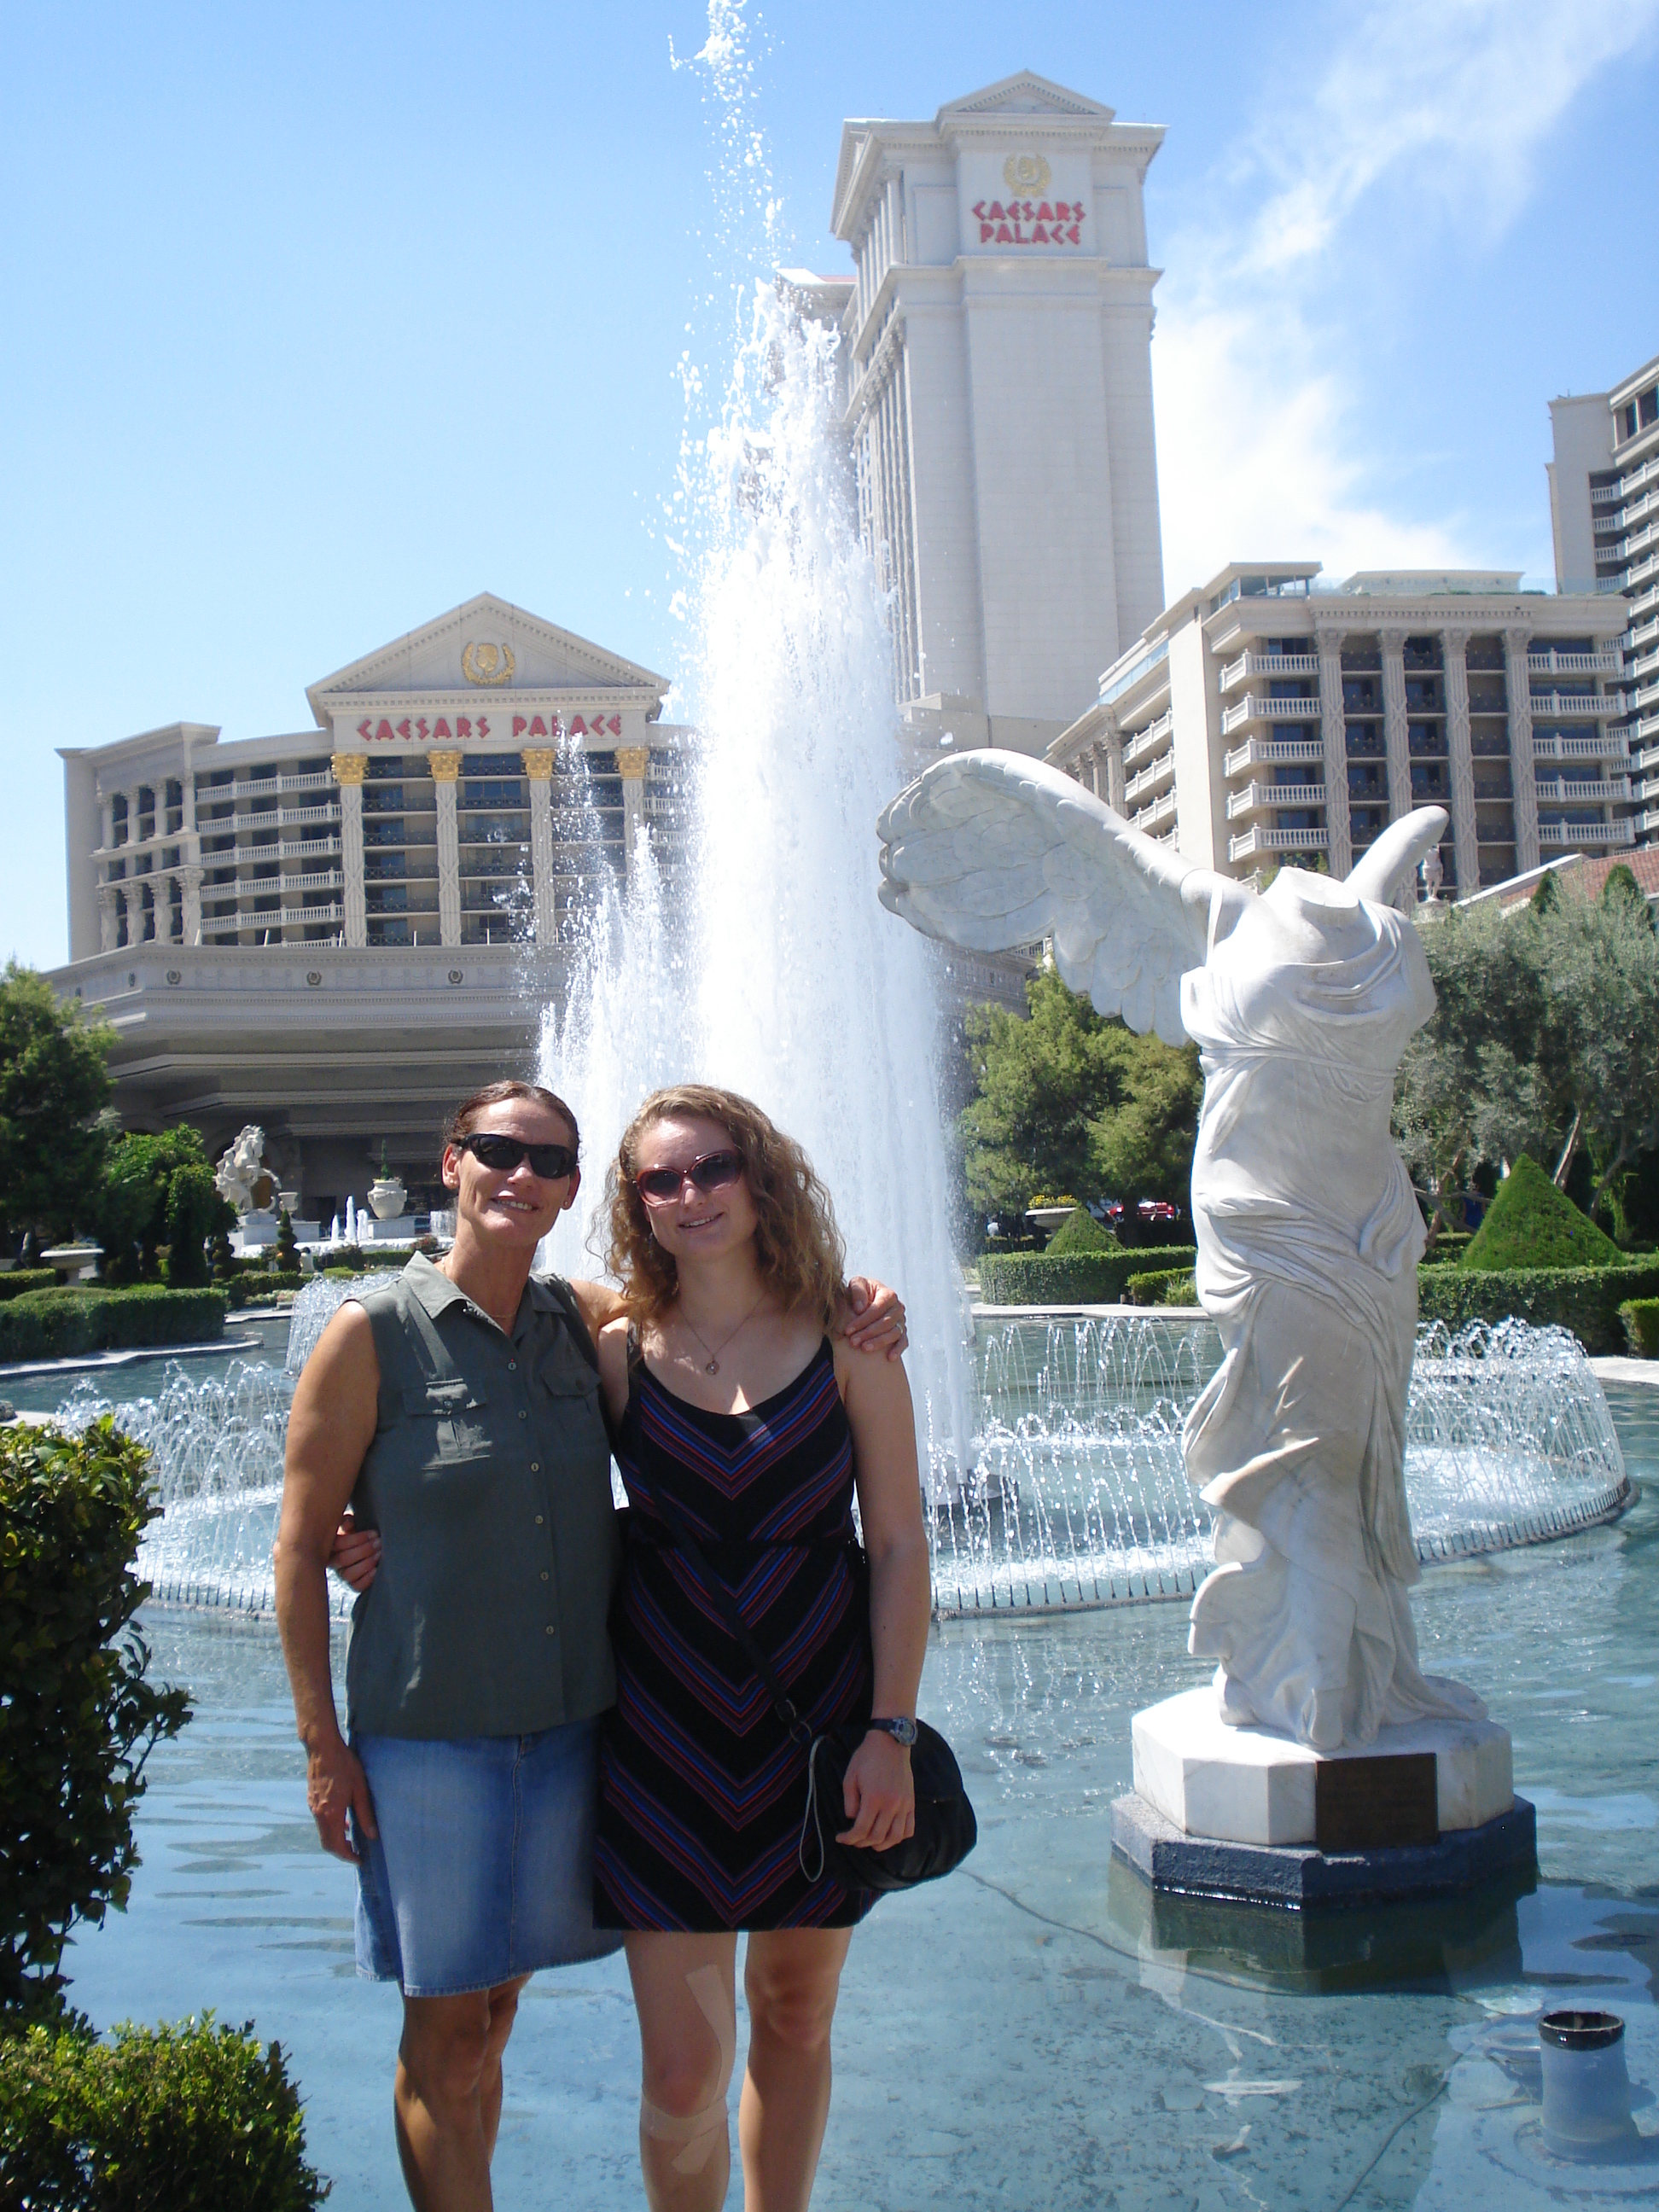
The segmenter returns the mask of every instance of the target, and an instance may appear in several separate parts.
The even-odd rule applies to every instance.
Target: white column
[[[1409,738],[1403,656],[1406,631],[1389,629],[1379,633],[1381,653],[1390,820],[1398,819],[1412,811]]]
[[[106,883],[99,885],[97,894],[99,913],[100,951],[107,952],[116,949],[118,929],[119,892],[116,884]]]
[[[182,921],[183,940],[187,945],[199,942],[201,928],[201,889],[204,872],[200,865],[191,863],[179,871],[182,885]]]
[[[1450,805],[1459,898],[1468,897],[1480,887],[1467,661],[1468,631],[1450,629],[1441,634],[1443,671],[1446,696]]]
[[[101,841],[103,848],[107,851],[113,847],[113,800],[114,793],[103,794],[100,804],[101,824]]]
[[[330,764],[340,793],[342,813],[341,833],[345,944],[359,948],[368,944],[361,790],[366,775],[367,756],[356,753],[335,753]]]
[[[1353,866],[1347,780],[1347,762],[1340,650],[1342,632],[1328,629],[1316,631],[1316,647],[1320,666],[1319,678],[1328,861],[1330,875],[1340,879],[1346,877]]]
[[[1530,641],[1529,629],[1523,624],[1504,629],[1508,732],[1516,837],[1516,867],[1520,873],[1540,866],[1540,854],[1528,657]]]
[[[460,888],[457,805],[457,780],[463,756],[459,750],[434,752],[428,757],[435,788],[437,854],[441,941],[445,947],[459,946],[461,941]]]
[[[644,797],[649,754],[647,746],[618,748],[616,757],[623,782],[624,809],[624,836],[628,878],[631,883],[634,875],[635,842],[645,822]]]
[[[1103,794],[1108,805],[1121,815],[1125,808],[1125,777],[1122,735],[1115,725],[1108,730],[1103,740],[1106,757],[1106,790]]]
[[[550,800],[550,781],[556,760],[553,748],[526,748],[521,754],[529,788],[533,899],[536,942],[544,946],[556,942],[557,925],[554,884],[555,866]]]

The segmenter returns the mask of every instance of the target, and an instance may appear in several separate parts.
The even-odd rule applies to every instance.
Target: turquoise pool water
[[[1128,1720],[1134,1709],[1195,1679],[1179,1605],[947,1624],[934,1632],[922,1703],[957,1745],[981,1819],[981,1848],[951,1881],[882,1905],[854,1943],[836,2031],[836,2089],[815,2205],[840,2212],[949,2207],[1475,2207],[1615,2203],[1659,2194],[1659,2162],[1587,2169],[1554,2165],[1539,2145],[1535,2014],[1559,2003],[1608,2005],[1623,2014],[1645,2151],[1659,2143],[1659,1391],[1608,1387],[1638,1502],[1620,1522],[1556,1544],[1430,1570],[1415,1599],[1426,1665],[1474,1683],[1514,1735],[1517,1786],[1538,1804],[1541,1878],[1533,1893],[1334,1927],[1232,1910],[1158,1910],[1109,1856],[1109,1804],[1130,1784]],[[99,2021],[180,2015],[206,2005],[283,2039],[307,2096],[310,2149],[348,2209],[401,2206],[388,2088],[398,2010],[395,1993],[353,1977],[350,1872],[315,1849],[275,1635],[225,1617],[157,1610],[148,1621],[161,1676],[191,1684],[198,1717],[153,1763],[131,1911],[81,1935],[66,1960],[76,2000]],[[609,1961],[534,1982],[510,2051],[496,2184],[501,2205],[636,2206],[637,2045],[623,1969]]]

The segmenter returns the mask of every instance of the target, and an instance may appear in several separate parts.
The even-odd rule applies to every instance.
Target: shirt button
[[[545,1583],[550,1578],[548,1571],[542,1571],[540,1577]]]
[[[530,1464],[530,1471],[533,1473],[539,1473],[539,1462],[532,1461]]]
[[[527,1419],[527,1411],[520,1409],[518,1413],[518,1418],[522,1421]]]
[[[544,1630],[544,1634],[550,1638],[553,1637],[556,1632],[554,1626],[549,1624]]]
[[[517,1361],[510,1359],[507,1364],[508,1371],[516,1371]]]
[[[534,1516],[535,1525],[540,1526],[544,1524],[544,1516],[538,1513]]]

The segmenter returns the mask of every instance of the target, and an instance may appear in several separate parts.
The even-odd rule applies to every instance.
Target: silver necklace
[[[767,1294],[764,1289],[761,1295],[737,1326],[717,1346],[711,1348],[686,1316],[682,1309],[678,1318],[709,1356],[702,1371],[710,1376],[717,1375],[720,1370],[718,1354],[726,1349],[758,1310]]]

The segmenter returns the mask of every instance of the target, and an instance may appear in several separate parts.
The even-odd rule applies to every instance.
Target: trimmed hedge
[[[307,2162],[301,2106],[278,2043],[263,2048],[251,2028],[216,2027],[209,2014],[173,2027],[119,2026],[107,2045],[79,2027],[55,2033],[39,2027],[0,2044],[0,2202],[38,2212],[312,2212],[331,2189]]]
[[[1128,1277],[1124,1291],[1125,1303],[1143,1306],[1193,1306],[1198,1304],[1194,1268],[1178,1268],[1135,1274]]]
[[[225,1291],[213,1288],[176,1290],[145,1285],[100,1292],[67,1289],[33,1291],[0,1306],[0,1364],[78,1356],[95,1351],[179,1345],[210,1340],[222,1334],[227,1301]]]
[[[52,1268],[27,1268],[0,1273],[0,1303],[5,1303],[35,1291],[53,1289],[60,1286],[60,1279],[56,1270]]]
[[[1537,1326],[1558,1324],[1571,1329],[1591,1355],[1622,1352],[1626,1340],[1619,1310],[1627,1302],[1659,1297],[1659,1263],[1612,1267],[1510,1270],[1477,1269],[1462,1264],[1420,1267],[1419,1273],[1419,1320],[1443,1322],[1451,1331],[1473,1320],[1497,1322],[1514,1316]]]
[[[297,1269],[286,1271],[270,1269],[237,1275],[228,1287],[228,1302],[233,1310],[240,1310],[253,1299],[262,1297],[281,1290],[296,1290],[311,1279]]]
[[[1659,1297],[1626,1301],[1619,1309],[1620,1318],[1625,1329],[1628,1348],[1632,1354],[1644,1358],[1659,1358]]]
[[[1067,1218],[1058,1225],[1045,1249],[1053,1256],[1065,1256],[1072,1254],[1115,1250],[1121,1248],[1116,1235],[1102,1225],[1084,1207],[1079,1206]]]
[[[1616,1245],[1576,1206],[1525,1153],[1522,1153],[1499,1187],[1478,1231],[1460,1258],[1465,1268],[1509,1271],[1615,1267],[1622,1258]]]
[[[981,1255],[979,1265],[981,1301],[991,1305],[1058,1305],[1121,1303],[1130,1275],[1147,1273],[1152,1252],[1144,1247],[1057,1256],[1047,1252]],[[1164,1264],[1158,1272],[1190,1272],[1196,1264],[1196,1248],[1158,1248],[1155,1257]]]

